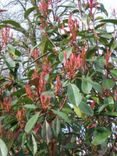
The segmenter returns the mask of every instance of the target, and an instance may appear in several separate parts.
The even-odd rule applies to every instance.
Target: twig
[[[44,54],[45,55],[40,56],[37,58],[32,62],[31,63],[28,68],[27,68],[23,71],[23,75],[29,68],[33,67],[32,63],[33,65],[35,62],[49,54],[51,52],[48,52]]]

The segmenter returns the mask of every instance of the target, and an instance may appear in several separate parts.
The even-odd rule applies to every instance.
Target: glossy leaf
[[[8,151],[7,147],[5,143],[1,138],[0,141],[0,156],[8,156]]]
[[[52,131],[50,125],[49,124],[45,119],[45,121],[42,128],[42,136],[45,140],[46,139],[47,143],[48,145],[52,137]]]
[[[89,94],[92,88],[92,82],[91,78],[87,76],[88,77],[82,77],[82,83],[81,88],[82,86],[82,90],[85,94]]]
[[[74,111],[79,118],[81,118],[83,114],[79,108],[80,107],[74,106],[73,105]]]
[[[60,124],[60,120],[61,119],[57,118],[52,122],[52,129],[56,137],[58,137],[59,134],[61,129],[60,130],[61,126]]]
[[[61,111],[59,111],[53,110],[53,111],[58,117],[62,118],[65,122],[70,123],[71,123],[71,120],[69,119],[67,114]]]
[[[33,155],[35,155],[36,154],[38,149],[36,140],[33,134],[32,133],[32,137],[33,149]]]
[[[112,76],[116,79],[117,77],[117,70],[115,69],[114,69],[110,71]]]
[[[108,138],[111,134],[111,133],[108,129],[104,128],[101,128],[96,131],[95,132],[94,137],[92,143],[92,144],[97,145],[104,143]]]
[[[102,88],[100,84],[96,82],[92,82],[92,86],[97,92],[102,93]]]
[[[111,79],[105,79],[104,81],[103,79],[102,86],[104,89],[109,89],[113,88],[115,84],[113,80]]]
[[[82,99],[82,96],[78,88],[75,84],[69,84],[67,90],[68,98],[71,104],[72,103],[74,105],[78,106],[80,103]]]
[[[36,105],[32,104],[28,104],[24,105],[24,108],[29,109],[36,109],[38,107]]]
[[[39,117],[39,113],[37,113],[31,117],[28,121],[25,127],[25,131],[26,133],[30,133],[31,131],[34,127]]]
[[[89,116],[93,116],[94,112],[88,104],[84,101],[82,101],[79,106],[80,111]]]

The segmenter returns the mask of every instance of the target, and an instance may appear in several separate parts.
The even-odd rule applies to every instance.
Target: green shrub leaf
[[[36,114],[31,117],[33,118],[30,118],[25,127],[25,131],[26,133],[30,133],[30,132],[34,127],[38,119],[39,115],[39,113]]]
[[[0,140],[0,156],[8,156],[8,149],[5,143],[1,138]]]
[[[94,137],[92,143],[94,145],[98,145],[104,143],[111,134],[111,133],[108,129],[104,128],[101,128],[97,130],[94,132]]]
[[[72,103],[74,105],[78,106],[80,103],[82,99],[82,96],[78,88],[75,84],[69,84],[68,87],[67,91],[68,97],[68,98],[71,104]]]

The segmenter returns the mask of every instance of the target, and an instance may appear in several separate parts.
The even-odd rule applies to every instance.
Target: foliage
[[[117,151],[117,133],[116,129],[117,109],[117,41],[116,31],[117,19],[108,19],[108,14],[103,5],[95,0],[84,1],[82,0],[71,1],[66,2],[62,0],[43,0],[37,1],[35,0],[31,2],[32,6],[24,9],[24,18],[27,22],[28,30],[21,26],[21,24],[16,21],[10,20],[2,21],[0,25],[1,31],[0,74],[0,146],[0,155],[5,156],[9,153],[9,155],[26,156],[58,156],[97,155],[115,155]],[[18,33],[22,33],[25,37],[20,40],[12,34],[14,29]],[[111,32],[108,31],[108,25],[111,24]]]

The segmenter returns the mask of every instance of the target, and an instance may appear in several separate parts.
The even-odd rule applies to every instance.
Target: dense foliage
[[[1,41],[0,62],[0,149],[0,156],[59,156],[78,156],[82,155],[107,156],[115,156],[117,152],[117,38],[117,19],[108,19],[108,14],[103,5],[95,0],[71,0],[67,2],[63,0],[32,0],[28,8],[24,8],[24,19],[26,23],[24,29],[18,21],[6,20],[0,22]],[[21,38],[17,38],[17,33],[21,33]]]

